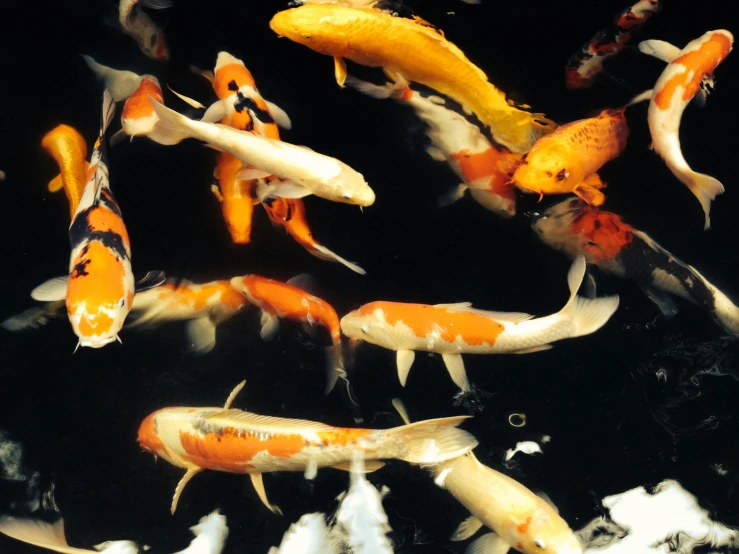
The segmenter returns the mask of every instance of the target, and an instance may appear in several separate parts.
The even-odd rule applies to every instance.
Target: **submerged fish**
[[[570,298],[562,310],[556,314],[534,319],[530,314],[485,311],[473,308],[469,303],[429,305],[379,301],[366,304],[341,318],[341,331],[350,338],[371,343],[397,352],[397,368],[401,385],[405,385],[416,351],[436,352],[441,355],[453,381],[464,392],[471,391],[461,354],[531,353],[551,348],[550,342],[591,334],[601,328],[616,311],[619,301],[618,296],[595,299],[586,299],[576,295],[585,274],[586,264],[584,258],[577,258],[568,273]]]
[[[213,184],[211,190],[220,204],[223,216],[233,243],[238,244],[248,244],[251,240],[251,232],[254,208],[254,204],[259,202],[256,198],[254,188],[256,184],[255,180],[242,180],[238,176],[244,165],[239,159],[225,152],[219,152],[214,172],[214,176],[218,184]]]
[[[144,54],[151,59],[159,61],[167,61],[169,57],[169,52],[163,30],[142,10],[141,5],[153,9],[169,8],[173,5],[171,0],[120,0],[119,7],[119,20],[122,30],[134,38]]]
[[[515,107],[506,99],[505,94],[490,83],[484,72],[467,59],[463,52],[434,29],[417,21],[393,16],[380,10],[352,8],[329,4],[308,4],[279,12],[270,20],[270,27],[278,34],[318,52],[334,57],[336,80],[343,87],[347,75],[344,58],[369,67],[380,67],[402,76],[409,81],[423,84],[455,100],[467,111],[475,114],[484,125],[489,126],[495,140],[515,153],[525,153],[542,136],[551,131],[556,125],[541,114],[526,112]]]
[[[49,191],[55,192],[63,188],[69,203],[70,217],[74,218],[87,181],[88,164],[87,159],[87,145],[84,139],[77,130],[70,126],[62,124],[56,127],[44,135],[41,142],[42,147],[54,158],[59,167],[60,174],[51,181],[48,186]]]
[[[683,262],[659,245],[648,235],[626,223],[616,214],[585,205],[577,199],[569,199],[555,205],[534,219],[533,227],[543,242],[573,258],[583,255],[588,263],[595,265],[603,271],[638,283],[650,299],[654,301],[667,316],[673,316],[678,311],[668,294],[676,295],[700,307],[732,335],[739,336],[739,308],[693,267]]]
[[[270,504],[265,493],[262,476],[265,472],[286,471],[305,472],[307,478],[313,478],[318,468],[327,467],[348,470],[354,452],[361,450],[366,460],[366,469],[371,472],[383,466],[382,459],[398,459],[414,464],[436,463],[465,454],[478,444],[468,432],[457,428],[468,416],[432,419],[385,430],[335,427],[312,421],[263,416],[230,408],[231,403],[246,382],[242,382],[230,395],[223,408],[174,407],[161,409],[147,416],[139,426],[138,441],[142,448],[176,466],[188,470],[176,488],[171,510],[174,514],[182,490],[193,476],[206,469],[235,473],[248,473],[260,498],[271,511],[279,513],[279,508]]]

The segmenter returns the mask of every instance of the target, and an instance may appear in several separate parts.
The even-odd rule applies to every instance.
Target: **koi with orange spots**
[[[69,229],[70,242],[72,250],[68,276],[49,280],[32,291],[31,295],[35,300],[55,302],[65,298],[68,316],[75,334],[79,337],[78,346],[99,348],[119,339],[118,334],[130,310],[134,296],[134,280],[131,264],[130,240],[118,205],[110,188],[105,139],[105,132],[115,112],[115,104],[110,93],[106,88],[103,99],[100,133],[92,153],[86,186]]]
[[[713,285],[693,267],[685,263],[666,250],[645,233],[624,222],[620,216],[585,204],[573,198],[554,205],[542,214],[536,214],[531,225],[543,242],[562,252],[571,259],[581,256],[604,272],[637,282],[647,297],[656,304],[666,317],[673,317],[679,310],[669,295],[677,296],[698,306],[733,336],[739,336],[739,308],[722,292]]]
[[[594,81],[604,76],[609,77],[604,67],[604,62],[623,51],[633,34],[661,9],[660,0],[639,0],[634,4],[627,8],[617,16],[611,27],[600,31],[574,55],[569,61],[566,68],[566,86],[571,89],[588,88],[593,86]]]
[[[669,63],[655,84],[648,111],[648,120],[653,150],[663,159],[670,170],[698,199],[703,209],[705,217],[704,229],[710,228],[710,206],[715,197],[725,191],[724,186],[716,178],[693,171],[685,160],[680,148],[679,129],[683,112],[697,94],[708,92],[705,87],[712,84],[711,79],[706,80],[733,49],[733,35],[727,30],[708,31],[699,38],[692,41],[681,50],[663,41],[645,41],[638,46],[642,52],[653,55]]]
[[[539,318],[523,313],[495,312],[476,309],[467,303],[428,305],[381,301],[368,303],[344,316],[340,323],[342,332],[350,338],[371,343],[397,352],[396,359],[400,383],[404,387],[417,350],[441,354],[446,367],[454,383],[464,392],[471,391],[461,354],[529,353],[550,349],[552,342],[591,334],[601,328],[617,309],[619,301],[618,295],[596,299],[586,299],[576,295],[585,274],[586,263],[584,258],[578,257],[568,273],[569,300],[560,312]]]
[[[152,9],[162,9],[171,7],[173,4],[171,0],[120,0],[119,7],[119,22],[123,31],[135,39],[141,50],[147,57],[159,61],[167,61],[169,57],[169,52],[163,30],[157,25],[141,7],[142,6]]]
[[[432,144],[426,150],[434,160],[448,163],[463,182],[440,199],[440,205],[446,206],[461,198],[468,189],[474,201],[503,218],[510,218],[516,214],[516,202],[514,186],[510,183],[512,175],[521,159],[521,155],[512,153],[503,147],[492,144],[479,129],[460,114],[445,106],[445,100],[438,96],[425,96],[411,89],[407,81],[401,75],[395,75],[395,82],[382,87],[348,76],[345,84],[377,99],[392,98],[407,103],[428,126],[426,133]]]
[[[88,165],[87,160],[87,144],[79,132],[71,126],[61,124],[44,135],[41,144],[45,151],[51,155],[59,166],[60,174],[51,181],[48,186],[48,191],[55,192],[63,188],[69,204],[71,219],[75,216],[87,179]]]
[[[398,459],[413,464],[438,463],[467,453],[478,444],[472,435],[458,427],[469,415],[434,419],[385,430],[335,427],[317,422],[260,415],[231,408],[231,403],[246,382],[242,382],[233,391],[222,408],[173,407],[160,409],[146,417],[139,427],[138,442],[142,448],[178,467],[185,469],[186,473],[176,488],[171,508],[173,514],[184,488],[193,476],[206,469],[225,472],[249,474],[260,499],[273,512],[282,513],[267,500],[262,477],[263,473],[279,471],[305,472],[306,478],[314,478],[318,468],[327,467],[349,471],[353,453],[361,449],[366,461],[365,469],[372,472],[383,466],[382,459]]]
[[[483,124],[489,127],[494,139],[514,153],[525,153],[541,137],[552,131],[557,125],[540,114],[524,111],[513,105],[502,92],[489,82],[484,72],[470,61],[459,48],[450,42],[437,30],[420,20],[395,17],[381,10],[353,8],[329,4],[308,4],[276,13],[270,22],[270,28],[278,34],[322,54],[333,56],[336,80],[343,88],[347,74],[345,59],[370,67],[381,67],[410,81],[428,86],[458,102],[468,113],[474,113]]]

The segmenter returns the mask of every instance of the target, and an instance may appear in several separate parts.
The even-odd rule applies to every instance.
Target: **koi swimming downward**
[[[134,38],[142,52],[151,59],[159,61],[168,61],[169,53],[164,33],[140,6],[145,6],[151,9],[163,9],[173,6],[172,0],[120,0],[119,7],[119,20],[122,30]]]
[[[48,184],[48,191],[55,192],[63,188],[67,197],[70,211],[70,217],[74,218],[78,208],[87,180],[88,165],[87,160],[87,145],[84,139],[77,130],[70,126],[62,124],[56,127],[44,135],[41,145],[55,160],[61,173]]]

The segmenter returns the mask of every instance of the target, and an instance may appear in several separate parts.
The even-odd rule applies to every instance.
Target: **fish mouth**
[[[80,339],[77,347],[86,347],[95,349],[103,347],[117,340],[115,336],[111,337],[107,337],[98,339]]]

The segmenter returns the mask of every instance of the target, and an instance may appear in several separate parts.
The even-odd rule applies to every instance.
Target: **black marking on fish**
[[[246,96],[242,92],[237,92],[238,99],[234,106],[235,111],[240,113],[245,109],[247,109],[252,117],[257,119],[265,124],[269,124],[274,123],[274,120],[269,112],[260,108],[251,98]]]
[[[239,89],[238,85],[235,80],[231,80],[228,84],[227,86],[229,91],[237,92]]]
[[[70,279],[75,279],[79,277],[88,276],[89,274],[87,271],[87,266],[91,263],[91,259],[84,259],[84,260],[75,265],[70,273]],[[87,252],[83,251],[83,256],[85,252]]]
[[[80,212],[71,225],[69,231],[70,242],[73,249],[81,244],[88,243],[88,246],[83,247],[82,254],[86,253],[90,242],[97,241],[107,248],[114,252],[118,258],[128,260],[129,256],[127,252],[126,247],[120,234],[110,230],[99,230],[92,227],[89,222],[90,214],[96,209],[102,209],[95,207],[91,207]]]
[[[106,187],[102,187],[99,205],[108,209],[122,219],[122,214],[120,208],[112,194],[112,192]]]

